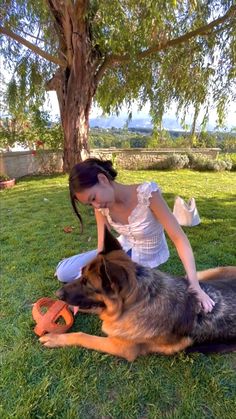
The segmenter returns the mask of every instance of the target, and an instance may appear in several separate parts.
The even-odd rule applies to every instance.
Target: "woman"
[[[198,281],[193,253],[188,239],[162,197],[159,186],[153,182],[145,182],[139,185],[124,185],[116,181],[117,172],[113,167],[111,161],[103,161],[96,158],[90,158],[74,166],[69,177],[71,204],[82,225],[82,220],[77,207],[78,202],[87,205],[91,205],[94,209],[97,224],[98,242],[97,249],[65,259],[57,265],[56,275],[61,282],[70,282],[80,277],[81,268],[93,259],[103,248],[104,226],[113,227],[120,235],[119,240],[123,248],[129,255],[134,262],[153,268],[167,261],[169,257],[169,252],[164,232],[164,229],[175,246],[186,272],[191,288],[194,289],[204,311],[210,313],[215,303],[201,288]]]

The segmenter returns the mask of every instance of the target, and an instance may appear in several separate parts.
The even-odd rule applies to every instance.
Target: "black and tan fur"
[[[211,313],[205,314],[200,308],[194,292],[190,290],[188,281],[184,278],[178,278],[159,271],[143,267],[133,262],[121,248],[119,242],[106,230],[104,250],[89,264],[84,268],[81,278],[74,282],[66,285],[57,293],[59,298],[71,305],[79,306],[81,312],[96,313],[102,321],[102,330],[108,337],[93,336],[81,332],[64,334],[47,334],[39,339],[46,347],[53,347],[75,345],[104,352],[125,358],[130,361],[134,360],[137,356],[155,352],[170,355],[187,348],[191,349],[192,345],[205,345],[205,348],[216,347],[219,342],[232,350],[236,350],[236,267],[227,267],[206,270],[198,273],[201,286],[216,303]]]

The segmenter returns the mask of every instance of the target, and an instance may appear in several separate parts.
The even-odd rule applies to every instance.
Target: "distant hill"
[[[97,127],[105,129],[118,128],[124,128],[127,124],[127,118],[124,116],[111,116],[107,117],[99,117],[90,119],[90,127],[93,128]],[[132,128],[136,129],[141,128],[149,129],[151,131],[153,127],[150,117],[145,117],[141,118],[135,118],[128,122],[128,128],[132,130]],[[168,130],[172,130],[172,131],[176,130],[178,131],[183,129],[176,119],[177,118],[164,117],[163,122],[163,128]],[[209,132],[210,131],[214,131],[214,127],[212,124],[208,124],[207,128]]]

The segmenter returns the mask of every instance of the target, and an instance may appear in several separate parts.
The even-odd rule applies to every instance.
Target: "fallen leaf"
[[[74,227],[70,226],[65,226],[64,228],[63,226],[63,231],[66,233],[71,233],[73,231]]]

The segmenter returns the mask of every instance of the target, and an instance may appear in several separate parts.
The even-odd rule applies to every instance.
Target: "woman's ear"
[[[109,184],[109,181],[107,177],[103,173],[99,173],[97,176],[98,180],[100,184],[105,185]]]

